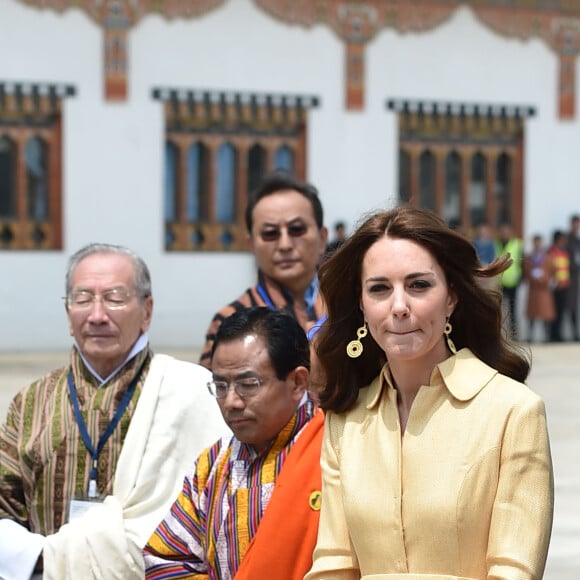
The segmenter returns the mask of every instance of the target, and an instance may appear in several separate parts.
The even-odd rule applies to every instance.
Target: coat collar
[[[478,359],[469,349],[464,348],[437,365],[431,374],[430,386],[443,384],[452,396],[459,401],[465,402],[476,396],[492,379],[499,372]],[[386,363],[380,374],[369,386],[366,405],[369,410],[377,405],[385,388],[393,388],[388,373],[388,363]]]

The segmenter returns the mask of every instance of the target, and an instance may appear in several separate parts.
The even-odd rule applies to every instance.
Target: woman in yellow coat
[[[328,319],[317,337],[317,353],[326,374],[327,385],[320,395],[322,407],[328,411],[322,452],[323,494],[320,524],[313,566],[305,580],[516,579],[542,579],[547,554],[553,517],[553,476],[544,404],[524,383],[529,371],[529,360],[502,334],[501,297],[479,281],[499,275],[511,263],[508,255],[482,267],[470,242],[431,213],[406,207],[371,215],[320,271],[320,286],[328,308]]]

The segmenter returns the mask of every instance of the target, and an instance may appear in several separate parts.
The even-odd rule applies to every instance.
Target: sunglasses
[[[265,242],[271,242],[279,240],[282,234],[281,231],[282,228],[275,227],[277,228],[269,228],[262,230],[259,234],[260,238]],[[306,234],[308,230],[308,226],[303,223],[295,223],[297,224],[292,224],[286,227],[287,235],[293,238],[297,238],[302,236]]]

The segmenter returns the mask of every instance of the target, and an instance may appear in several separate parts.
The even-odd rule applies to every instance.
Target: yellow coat
[[[528,387],[502,375],[476,358],[467,348],[443,362],[433,371],[429,386],[423,386],[415,397],[403,438],[400,431],[395,392],[384,370],[371,384],[361,390],[355,407],[344,414],[327,413],[322,455],[323,495],[319,532],[313,567],[305,580],[337,580],[362,578],[366,580],[457,579],[542,579],[547,554],[553,517],[553,475],[544,404]]]

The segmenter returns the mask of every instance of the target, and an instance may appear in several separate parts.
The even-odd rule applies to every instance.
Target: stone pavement
[[[543,398],[546,404],[555,473],[555,517],[548,561],[544,580],[580,580],[580,343],[559,344],[532,345],[532,371],[528,381],[529,386]],[[0,416],[3,421],[11,398],[16,391],[51,369],[61,366],[68,361],[68,353],[0,353]],[[188,360],[197,360],[197,351],[178,352],[172,351],[172,355]],[[157,352],[168,352],[158,348]]]

